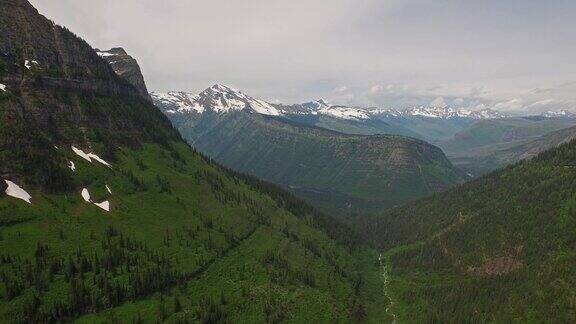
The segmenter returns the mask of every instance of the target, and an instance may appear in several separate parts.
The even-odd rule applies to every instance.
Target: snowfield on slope
[[[81,192],[81,195],[83,199],[87,202],[91,202],[91,197],[89,192],[87,188],[83,188]]]
[[[108,212],[110,211],[110,205],[109,201],[106,200],[106,201],[99,203],[95,203],[93,204],[100,208]]]
[[[8,187],[5,191],[6,195],[19,199],[23,200],[30,204],[31,204],[31,195],[19,186],[13,182],[8,180],[5,180],[5,184],[6,183]]]
[[[31,69],[33,63],[35,65],[39,65],[39,63],[37,61],[33,60],[25,60],[25,66],[27,69]]]
[[[73,152],[82,158],[91,163],[92,163],[94,159],[96,161],[111,168],[111,165],[97,155],[93,153],[87,153],[73,146],[72,147]]]

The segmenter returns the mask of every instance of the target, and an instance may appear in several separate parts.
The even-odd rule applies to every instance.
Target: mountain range
[[[453,168],[440,149],[419,139],[396,135],[368,135],[345,133],[342,128],[364,127],[358,122],[369,116],[359,110],[345,107],[331,107],[322,101],[293,106],[273,105],[246,95],[237,90],[218,84],[193,97],[183,93],[152,94],[153,101],[169,118],[185,139],[198,150],[222,164],[237,171],[253,175],[281,186],[321,208],[340,214],[372,213],[447,189],[465,180],[465,176]],[[373,123],[369,126],[382,130],[388,125],[383,122]],[[311,118],[304,120],[303,116],[324,117],[314,119],[317,123],[310,122]]]
[[[248,109],[258,113],[277,116],[304,115],[323,115],[348,120],[366,120],[379,117],[403,117],[416,116],[445,119],[454,118],[489,119],[494,119],[507,117],[507,115],[488,108],[475,111],[467,109],[456,109],[448,107],[414,107],[403,109],[391,109],[352,107],[337,105],[331,105],[322,99],[294,105],[272,104],[262,100],[251,97],[236,89],[221,84],[217,84],[198,94],[193,94],[185,92],[156,92],[150,93],[156,100],[166,105],[171,105],[179,107],[170,111],[173,113],[186,113],[194,111],[200,114],[208,107],[218,112],[226,112],[230,110],[239,110]],[[206,101],[205,97],[211,89],[226,94],[221,98],[212,97],[212,101]]]

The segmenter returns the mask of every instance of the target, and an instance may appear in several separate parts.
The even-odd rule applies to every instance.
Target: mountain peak
[[[268,115],[281,115],[281,111],[272,105],[264,101],[246,95],[240,91],[225,85],[217,83],[206,89],[199,94],[194,96],[189,94],[172,92],[166,93],[152,93],[152,97],[166,107],[166,112],[171,113],[189,113],[194,111],[199,114],[206,112],[212,112],[220,114],[236,111],[241,111],[245,110],[251,112]]]
[[[143,75],[138,62],[121,47],[116,47],[109,50],[103,51],[95,49],[98,55],[110,65],[116,74],[135,87],[142,96],[142,97],[151,102],[151,98],[147,90]]]
[[[324,106],[330,106],[330,105],[327,101],[322,98],[316,101],[318,102],[318,103]]]
[[[217,83],[208,88],[204,91],[210,90],[212,91],[223,92],[230,92],[235,93],[240,92],[237,90],[222,84]]]

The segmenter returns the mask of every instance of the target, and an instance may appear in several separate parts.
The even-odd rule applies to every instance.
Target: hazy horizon
[[[354,1],[350,0],[273,2],[257,0],[219,2],[174,0],[165,2],[134,0],[94,2],[31,0],[41,13],[72,30],[97,48],[123,47],[139,61],[150,91],[182,90],[196,93],[215,83],[230,85],[248,94],[273,102],[293,103],[323,98],[333,103],[362,106],[398,107],[443,103],[453,106],[474,108],[489,107],[504,111],[539,112],[549,110],[576,110],[576,65],[571,64],[576,54],[576,23],[573,19],[576,4],[570,1],[485,1],[481,3],[455,1]]]

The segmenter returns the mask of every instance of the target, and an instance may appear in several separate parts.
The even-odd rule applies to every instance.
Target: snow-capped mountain
[[[553,118],[576,118],[576,114],[570,111],[566,110],[562,110],[560,111],[548,111],[541,114],[542,117]]]
[[[167,113],[192,113],[203,114],[206,110],[221,114],[233,111],[246,110],[257,113],[276,116],[285,115],[322,115],[340,119],[359,121],[383,117],[419,117],[448,119],[453,118],[490,119],[505,118],[503,114],[491,109],[476,110],[460,109],[440,106],[436,107],[416,107],[403,109],[350,107],[338,105],[331,105],[322,99],[301,104],[290,105],[272,104],[249,96],[238,90],[220,84],[216,84],[197,95],[184,92],[150,93],[157,104],[162,106]]]
[[[290,115],[323,115],[341,119],[352,120],[360,120],[369,119],[374,116],[369,109],[343,106],[331,105],[323,99],[290,106],[278,105],[279,109],[285,114]]]
[[[450,118],[461,118],[484,119],[494,119],[507,117],[499,112],[488,108],[486,109],[476,111],[467,109],[458,109],[445,106],[443,107],[435,107],[437,106],[427,107],[422,106],[405,109],[400,111],[401,115],[405,117],[408,116],[419,116],[433,118],[441,118],[445,119]]]
[[[166,110],[169,113],[185,113],[194,112],[201,114],[207,111],[212,111],[218,113],[226,113],[232,111],[248,110],[258,113],[268,115],[280,115],[282,112],[272,105],[266,102],[246,95],[238,90],[222,85],[216,84],[197,95],[193,95],[184,92],[150,93],[154,100],[162,104],[172,106],[175,108]]]

